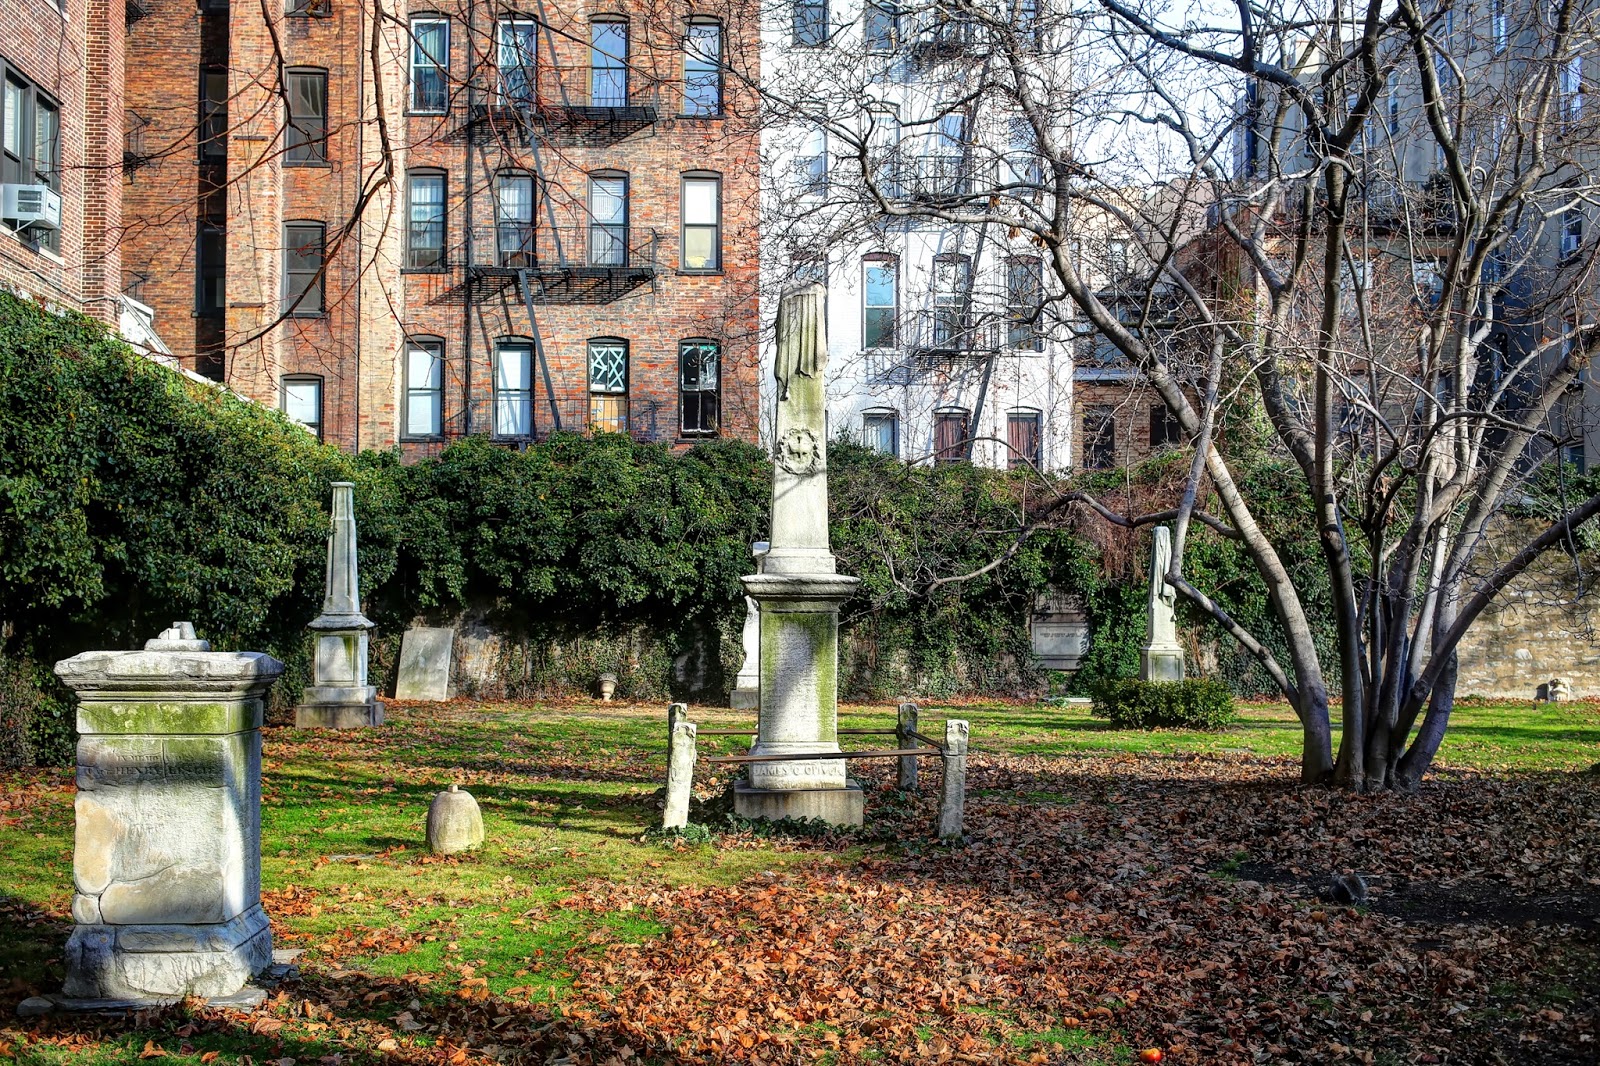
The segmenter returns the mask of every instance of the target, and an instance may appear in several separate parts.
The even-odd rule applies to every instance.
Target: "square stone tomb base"
[[[853,782],[842,788],[796,789],[756,789],[741,781],[735,784],[735,812],[739,817],[750,820],[819,819],[834,825],[859,827],[864,824],[864,793],[860,785]]]

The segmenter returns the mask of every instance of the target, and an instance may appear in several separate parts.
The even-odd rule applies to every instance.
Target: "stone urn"
[[[436,795],[431,803],[426,824],[426,843],[432,853],[444,855],[460,853],[480,847],[486,838],[479,806],[471,794],[451,784],[447,790]]]
[[[608,702],[612,700],[616,690],[618,682],[617,675],[610,673],[602,673],[598,679],[598,683],[601,699]]]

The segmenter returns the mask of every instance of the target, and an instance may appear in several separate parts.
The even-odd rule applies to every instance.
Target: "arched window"
[[[720,345],[717,341],[703,338],[693,338],[680,342],[680,433],[686,437],[709,437],[718,435],[720,408]]]
[[[591,106],[619,108],[628,106],[628,81],[629,27],[627,21],[615,16],[602,16],[591,22]]]
[[[407,439],[427,439],[442,436],[443,367],[444,343],[440,337],[407,337],[403,369],[403,384],[405,400],[403,411],[402,436]]]
[[[865,447],[886,455],[899,457],[899,422],[898,413],[893,409],[868,410],[863,413],[862,438]]]
[[[589,392],[590,396],[589,427],[595,431],[623,433],[628,432],[628,390],[629,352],[627,340],[614,337],[602,337],[588,340]]]
[[[689,22],[686,30],[682,113],[687,116],[717,116],[723,112],[722,91],[723,44],[721,23],[712,19],[697,18]]]

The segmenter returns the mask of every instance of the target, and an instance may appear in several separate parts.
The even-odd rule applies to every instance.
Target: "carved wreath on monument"
[[[804,427],[791,427],[778,444],[776,460],[779,466],[791,474],[802,475],[816,472],[822,466],[822,457],[818,436],[812,429]]]

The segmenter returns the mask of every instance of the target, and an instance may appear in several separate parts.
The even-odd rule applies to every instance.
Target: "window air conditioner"
[[[21,228],[30,226],[53,230],[59,229],[61,218],[61,197],[54,191],[44,184],[22,184],[8,183],[0,186],[0,217]]]

